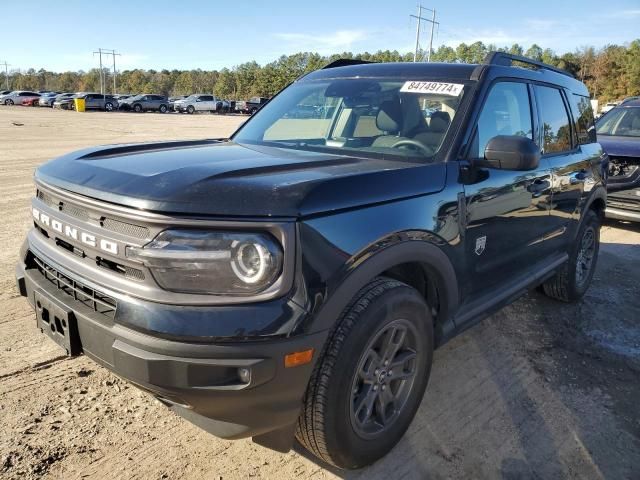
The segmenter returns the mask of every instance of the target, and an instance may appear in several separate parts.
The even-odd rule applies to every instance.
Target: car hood
[[[636,157],[640,158],[640,137],[610,136],[602,135],[598,135],[598,141],[601,145],[603,149],[608,155],[616,157],[620,156],[627,157]]]
[[[62,156],[43,165],[36,170],[36,180],[79,194],[113,203],[156,212],[224,216],[240,216],[297,217],[356,207],[440,191],[444,188],[446,173],[445,163],[424,164],[394,159],[366,159],[271,147],[241,145],[230,141],[205,140],[199,141],[114,145],[87,149]]]

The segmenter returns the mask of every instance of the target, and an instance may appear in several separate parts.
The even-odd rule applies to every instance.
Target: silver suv
[[[155,111],[162,113],[166,113],[169,108],[169,103],[166,96],[154,94],[146,94],[144,95],[138,95],[124,99],[119,105],[119,109],[129,110],[133,110],[134,112]]]

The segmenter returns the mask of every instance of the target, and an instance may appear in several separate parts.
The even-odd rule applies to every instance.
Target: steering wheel
[[[432,156],[434,152],[431,148],[415,140],[411,139],[404,139],[399,141],[392,145],[392,148],[401,148],[406,146],[411,147],[412,150],[416,150],[421,152],[427,156]]]

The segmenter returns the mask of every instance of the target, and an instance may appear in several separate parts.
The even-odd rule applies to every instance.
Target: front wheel
[[[112,103],[111,102],[107,102],[106,104],[105,102],[105,111],[109,112],[113,111],[114,107]]]
[[[379,277],[363,288],[343,313],[314,369],[306,394],[297,426],[296,437],[300,443],[319,458],[340,468],[351,469],[363,467],[381,458],[395,446],[410,424],[420,403],[428,381],[433,355],[433,328],[432,319],[424,299],[414,288],[395,280]]]
[[[187,111],[189,114],[193,114],[195,111],[195,110],[194,106],[191,105],[187,107]]]
[[[142,111],[142,106],[139,104],[135,104],[133,107],[134,112],[139,113],[143,112]]]
[[[8,98],[5,102],[6,107],[7,106],[11,106],[15,104],[14,103],[13,100],[9,99]]]
[[[167,112],[167,106],[165,105],[160,105],[159,108],[159,112],[163,114]]]
[[[572,249],[568,260],[553,277],[543,284],[543,291],[549,297],[566,302],[574,302],[578,300],[585,294],[591,283],[595,270],[599,252],[601,219],[594,210],[588,210],[576,236],[576,242]]]

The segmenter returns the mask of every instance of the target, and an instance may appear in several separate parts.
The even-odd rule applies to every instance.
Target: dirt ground
[[[80,113],[0,106],[0,478],[226,479],[237,478],[317,479],[532,478],[640,478],[640,226],[610,222],[603,228],[601,252],[593,285],[579,305],[562,305],[534,292],[438,349],[427,394],[408,433],[390,455],[367,469],[351,473],[337,471],[317,462],[300,448],[282,455],[253,444],[250,440],[231,442],[212,437],[169,412],[155,400],[83,357],[68,360],[54,344],[36,330],[33,313],[14,287],[14,269],[19,247],[30,223],[28,205],[34,191],[31,178],[35,167],[50,158],[78,148],[97,144],[166,139],[215,137],[229,135],[242,120],[242,116]]]

